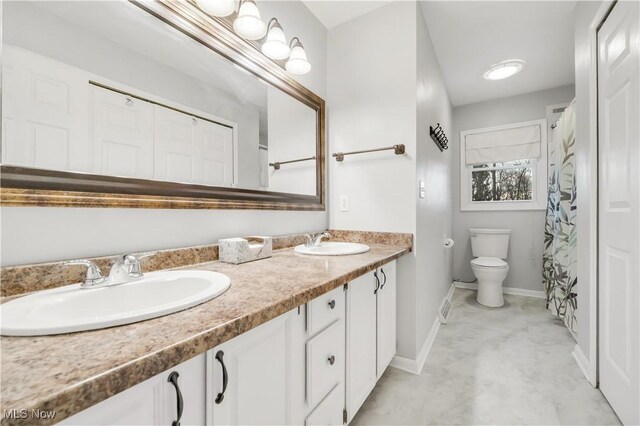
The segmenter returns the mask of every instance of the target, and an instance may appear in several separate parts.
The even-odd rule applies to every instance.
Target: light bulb
[[[254,1],[255,0],[241,0],[237,18],[233,21],[233,27],[237,34],[246,39],[251,40],[257,40],[263,38],[266,32],[266,25],[261,19],[259,11]]]
[[[267,34],[266,40],[261,49],[264,55],[275,60],[282,60],[287,58],[290,54],[291,50],[287,42],[282,28],[277,19],[273,18],[270,22],[270,28]]]
[[[494,65],[484,74],[484,78],[488,80],[499,80],[507,78],[512,76],[516,74],[522,70],[526,64],[526,62],[522,60],[516,59],[504,61]]]
[[[235,11],[235,0],[196,0],[197,6],[206,13],[212,16],[221,17],[227,16],[231,14]]]
[[[288,60],[285,65],[287,71],[293,74],[304,74],[308,73],[311,69],[311,65],[307,59],[306,53],[303,46],[296,36],[291,42],[291,52]]]

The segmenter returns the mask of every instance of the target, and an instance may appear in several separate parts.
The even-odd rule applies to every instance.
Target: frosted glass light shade
[[[263,38],[266,33],[267,28],[266,24],[262,21],[258,8],[253,0],[241,0],[241,2],[237,18],[233,21],[233,27],[236,33],[242,37],[249,40],[257,40]]]
[[[507,78],[512,76],[518,73],[523,69],[527,62],[517,59],[504,61],[494,65],[484,74],[484,78],[488,80],[499,80]]]
[[[227,16],[231,14],[235,11],[235,0],[196,0],[196,3],[199,8],[208,14],[214,16],[218,17],[222,17]]]
[[[311,69],[311,64],[308,62],[305,50],[299,40],[294,39],[290,54],[289,59],[285,65],[287,71],[293,74],[304,74],[308,73]]]
[[[266,40],[261,49],[264,55],[275,60],[282,60],[287,58],[290,54],[291,50],[287,42],[282,28],[278,21],[274,19],[274,23],[268,31]]]

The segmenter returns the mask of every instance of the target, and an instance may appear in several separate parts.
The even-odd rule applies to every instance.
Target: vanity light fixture
[[[521,71],[525,67],[526,63],[524,60],[516,59],[509,60],[503,61],[490,67],[490,68],[484,75],[485,80],[500,80],[505,79],[514,75]]]
[[[282,27],[276,18],[272,18],[269,22],[268,27],[268,32],[264,43],[261,48],[263,54],[268,57],[275,60],[282,60],[288,58],[291,50],[286,40]]]
[[[307,59],[306,53],[303,46],[298,37],[294,37],[290,43],[291,52],[288,60],[285,65],[287,71],[293,74],[306,74],[311,70],[311,66]]]
[[[198,7],[206,13],[212,16],[219,17],[223,17],[231,15],[235,10],[235,0],[195,0]]]
[[[237,34],[246,39],[251,40],[258,40],[264,37],[267,30],[267,26],[262,20],[256,4],[254,0],[241,0],[237,16],[233,23],[233,27]]]

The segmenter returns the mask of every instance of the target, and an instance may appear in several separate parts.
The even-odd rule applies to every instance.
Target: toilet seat
[[[471,263],[474,266],[482,268],[503,269],[508,268],[508,263],[499,258],[493,257],[479,257],[472,260]]]

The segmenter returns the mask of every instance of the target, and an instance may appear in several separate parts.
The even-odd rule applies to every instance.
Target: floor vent
[[[451,311],[451,303],[449,299],[445,298],[442,303],[439,310],[439,319],[441,324],[446,324]]]

